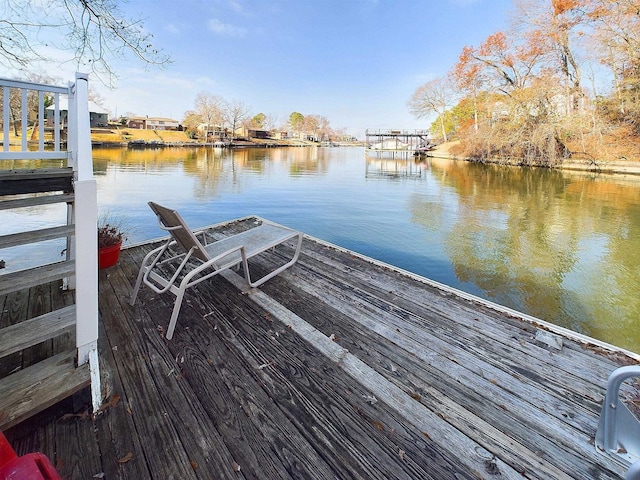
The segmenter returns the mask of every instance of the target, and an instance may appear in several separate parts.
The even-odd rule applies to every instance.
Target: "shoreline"
[[[543,166],[527,165],[527,167],[534,168],[545,168],[566,171],[586,172],[596,174],[631,175],[640,177],[640,162],[632,161],[620,162],[622,161],[609,161],[603,160],[599,161],[589,160],[566,160],[558,165],[551,167]],[[474,162],[467,158],[459,156],[450,152],[451,147],[455,145],[455,141],[449,143],[440,145],[430,152],[428,156],[447,159]],[[487,161],[481,163],[505,166],[524,167],[526,166],[503,163],[496,161]]]
[[[335,147],[351,147],[362,146],[362,142],[336,142],[328,144],[302,140],[279,140],[263,139],[237,140],[226,143],[219,142],[203,143],[188,141],[176,141],[144,140],[138,139],[121,142],[92,140],[92,148],[124,148],[137,149],[182,148],[197,148],[201,147],[222,148],[266,148],[330,146]],[[566,160],[560,164],[552,167],[542,166],[529,166],[533,168],[547,168],[567,171],[584,172],[596,174],[631,175],[640,177],[640,162],[630,161],[618,161]],[[456,142],[451,142],[437,146],[425,156],[471,162],[472,160],[449,152]],[[506,164],[498,161],[490,161],[485,163],[506,166],[522,166],[520,165]]]

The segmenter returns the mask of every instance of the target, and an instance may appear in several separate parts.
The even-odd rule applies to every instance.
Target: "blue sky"
[[[132,0],[121,8],[129,15],[143,17],[146,29],[154,34],[156,45],[172,56],[174,63],[166,68],[146,70],[132,61],[117,65],[119,80],[116,89],[111,91],[94,83],[96,90],[105,98],[104,106],[113,113],[171,117],[181,120],[185,111],[193,108],[195,96],[204,91],[247,103],[253,113],[263,112],[283,123],[293,111],[327,116],[332,127],[345,127],[349,133],[361,136],[366,128],[427,128],[431,121],[414,119],[405,104],[415,89],[422,84],[446,73],[454,65],[463,45],[477,45],[493,32],[507,28],[512,0],[184,0],[179,2],[166,0]]]

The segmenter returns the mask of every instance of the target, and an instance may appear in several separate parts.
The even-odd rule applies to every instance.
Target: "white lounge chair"
[[[257,287],[294,264],[298,260],[303,237],[303,233],[265,221],[259,226],[223,239],[207,244],[204,233],[190,230],[178,212],[149,201],[150,207],[158,217],[158,224],[160,228],[170,233],[171,237],[164,245],[148,253],[143,260],[129,304],[134,305],[142,281],[157,293],[172,292],[176,297],[174,307],[166,335],[167,340],[172,338],[183,298],[186,289],[212,277],[225,270],[242,264],[246,282],[252,287]],[[295,251],[291,260],[255,281],[251,281],[248,259],[297,237],[297,243]],[[176,246],[183,251],[178,254],[172,254]]]

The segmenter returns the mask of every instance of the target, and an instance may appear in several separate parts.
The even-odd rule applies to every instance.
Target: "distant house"
[[[260,129],[247,127],[245,126],[241,126],[235,130],[235,135],[238,137],[251,138],[264,139],[271,138],[271,133],[267,130]]]
[[[340,136],[339,140],[345,142],[356,142],[358,141],[357,137],[352,135],[347,134],[343,134],[345,135]]]
[[[289,138],[289,135],[287,131],[274,131],[271,133],[272,137],[273,138],[279,140],[285,140]]]
[[[508,118],[510,115],[510,111],[508,105],[504,102],[500,101],[496,101],[491,105],[490,109],[491,121],[493,122],[497,121],[501,119]]]
[[[201,135],[204,135],[204,132],[207,132],[208,140],[222,139],[227,138],[228,134],[227,130],[220,125],[212,124],[200,123],[196,128]]]
[[[94,102],[92,101],[88,101],[89,106],[90,126],[93,127],[106,127],[108,124],[108,111]],[[63,127],[67,125],[68,111],[68,100],[61,97],[59,101],[60,117],[60,123]],[[55,105],[51,105],[45,109],[45,116],[47,127],[54,127],[54,113]]]
[[[156,130],[180,130],[181,128],[179,121],[173,119],[160,117],[138,116],[132,116],[127,118],[127,127],[133,129]]]
[[[294,132],[292,136],[292,138],[296,138],[300,140],[306,141],[319,142],[319,138],[318,138],[317,134],[300,131],[301,132]]]

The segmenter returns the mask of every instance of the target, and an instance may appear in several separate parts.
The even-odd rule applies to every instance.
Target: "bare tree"
[[[263,120],[263,129],[270,131],[275,129],[278,122],[277,117],[272,114],[266,114]]]
[[[244,120],[248,119],[250,112],[250,108],[241,101],[233,100],[234,101],[224,103],[222,111],[223,118],[230,127],[231,131],[232,139],[235,138],[235,131],[238,126],[241,125]]]
[[[223,111],[225,103],[222,97],[206,92],[200,92],[196,97],[194,104],[194,111],[201,119],[205,126],[205,142],[207,141],[209,132],[213,127],[222,126],[223,120]]]
[[[447,109],[451,107],[456,94],[449,80],[443,77],[439,77],[423,85],[415,91],[408,103],[409,108],[411,113],[418,118],[423,118],[435,113],[438,117],[444,143],[448,140],[445,125],[445,116]]]
[[[330,127],[330,123],[328,119],[324,116],[320,115],[311,114],[304,116],[303,124],[303,130],[307,133],[311,133],[319,140],[321,140],[329,137],[332,132]]]
[[[635,117],[634,123],[640,127],[640,59],[640,0],[583,0],[587,3],[588,15],[596,32],[593,36],[595,48],[601,63],[608,66],[613,73],[615,93],[619,112],[624,118]]]
[[[107,85],[112,85],[117,76],[112,67],[112,62],[117,58],[123,58],[131,54],[146,65],[162,66],[171,62],[170,58],[154,47],[152,41],[153,36],[145,30],[140,19],[129,19],[119,10],[119,0],[49,0],[44,9],[41,3],[28,0],[4,0],[0,5],[0,66],[24,70],[35,62],[50,60],[44,52],[46,47],[68,52],[70,61],[74,61],[77,65],[90,70]]]

